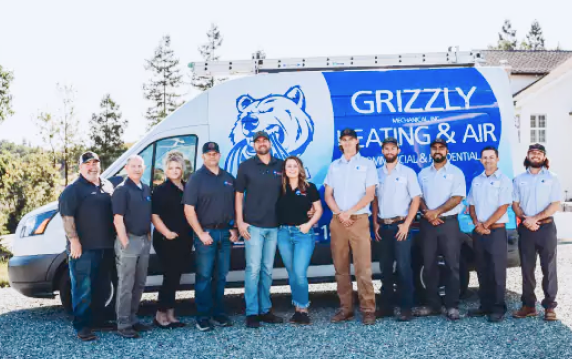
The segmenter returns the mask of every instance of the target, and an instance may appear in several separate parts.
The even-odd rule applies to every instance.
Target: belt
[[[398,222],[404,221],[405,219],[405,217],[399,216],[391,218],[384,218],[386,219],[380,218],[378,216],[378,223],[381,224],[392,224]]]
[[[210,230],[219,229],[229,229],[232,227],[228,224],[213,224],[211,225],[207,225],[203,226],[203,229],[212,229]]]
[[[489,225],[489,229],[494,229],[505,228],[506,226],[506,224],[504,223],[496,223],[494,224],[490,226]]]

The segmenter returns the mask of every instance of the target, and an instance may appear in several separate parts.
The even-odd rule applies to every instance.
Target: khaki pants
[[[346,227],[334,217],[330,223],[331,237],[331,249],[335,270],[335,274],[337,285],[337,291],[340,301],[340,307],[346,313],[350,313],[354,311],[353,300],[353,290],[350,269],[350,249],[352,251],[360,305],[360,311],[363,313],[371,313],[375,312],[375,298],[372,280],[371,257],[371,241],[368,214],[356,215],[351,217],[355,222],[350,227]]]

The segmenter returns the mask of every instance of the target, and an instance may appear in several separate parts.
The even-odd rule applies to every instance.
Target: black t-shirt
[[[127,232],[137,236],[142,236],[148,234],[151,228],[151,217],[152,213],[151,198],[151,190],[146,184],[140,183],[142,187],[140,188],[130,179],[128,178],[116,188],[113,194],[112,199],[113,214],[122,215]]]
[[[219,168],[219,172],[217,176],[204,166],[203,166],[191,176],[188,184],[185,189],[185,204],[194,206],[197,216],[199,222],[203,228],[213,226],[227,225],[230,229],[234,223],[235,211],[234,205],[235,203],[235,191],[234,193],[235,180],[233,176],[226,171]]]
[[[259,227],[266,228],[273,228],[278,226],[276,211],[276,204],[280,193],[282,174],[283,161],[272,156],[268,165],[261,161],[257,155],[255,156],[241,163],[238,170],[235,188],[237,192],[245,193],[244,212],[244,221],[249,224]]]
[[[152,213],[159,216],[167,228],[171,231],[177,233],[180,237],[185,236],[191,236],[192,230],[185,217],[184,211],[183,194],[184,192],[172,182],[167,179],[166,181],[154,189],[152,197]]]
[[[101,178],[99,186],[87,181],[81,174],[78,179],[64,190],[60,196],[59,201],[59,211],[62,216],[68,216],[74,218],[76,229],[81,245],[84,250],[113,248],[115,236],[115,231],[113,223],[112,201],[113,185],[108,181]],[[69,250],[69,240],[67,246]]]
[[[304,193],[297,188],[293,191],[290,185],[286,185],[286,193],[281,193],[277,205],[278,221],[280,225],[292,225],[296,226],[304,224],[309,221],[307,213],[312,207],[313,203],[320,200],[320,195],[316,187],[313,183],[309,183]]]

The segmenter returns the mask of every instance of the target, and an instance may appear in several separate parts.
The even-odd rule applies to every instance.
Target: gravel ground
[[[194,328],[193,316],[192,292],[179,292],[177,308],[183,321],[192,324],[188,327],[174,330],[155,329],[138,340],[125,340],[112,333],[103,333],[98,341],[84,344],[75,338],[69,319],[59,304],[59,298],[51,300],[26,298],[9,288],[0,289],[0,358],[120,357],[133,358],[465,358],[572,358],[572,313],[572,244],[561,244],[559,248],[559,271],[560,285],[558,314],[561,321],[546,324],[541,317],[517,320],[509,318],[502,323],[494,325],[481,318],[466,318],[452,324],[443,318],[420,318],[408,323],[398,323],[391,319],[378,320],[375,326],[363,326],[359,321],[335,325],[328,322],[335,310],[337,302],[334,284],[311,285],[313,326],[297,327],[290,325],[267,325],[259,330],[245,329],[243,311],[244,306],[240,290],[229,290],[228,303],[235,326],[230,328],[218,328],[212,332],[202,333]],[[509,310],[515,310],[519,305],[521,278],[519,268],[509,270],[507,295]],[[293,313],[289,303],[288,287],[274,287],[274,304],[278,314],[288,317]],[[150,323],[155,309],[156,294],[145,294],[141,312],[144,322]],[[461,311],[478,306],[475,294],[462,302]],[[471,273],[471,287],[473,292],[477,284],[476,276]],[[542,298],[540,291],[536,294]]]

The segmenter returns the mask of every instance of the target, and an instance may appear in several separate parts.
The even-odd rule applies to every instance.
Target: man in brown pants
[[[371,241],[369,221],[370,210],[369,205],[374,199],[376,186],[378,181],[375,163],[359,154],[359,142],[356,132],[351,129],[346,129],[341,132],[340,139],[340,148],[343,154],[341,158],[333,162],[330,166],[325,181],[325,201],[333,213],[333,217],[330,224],[331,236],[331,247],[337,285],[337,290],[340,301],[340,308],[330,321],[335,323],[354,319],[353,293],[350,269],[350,248],[352,252],[363,324],[370,325],[375,323],[375,298],[372,280],[371,257]]]

